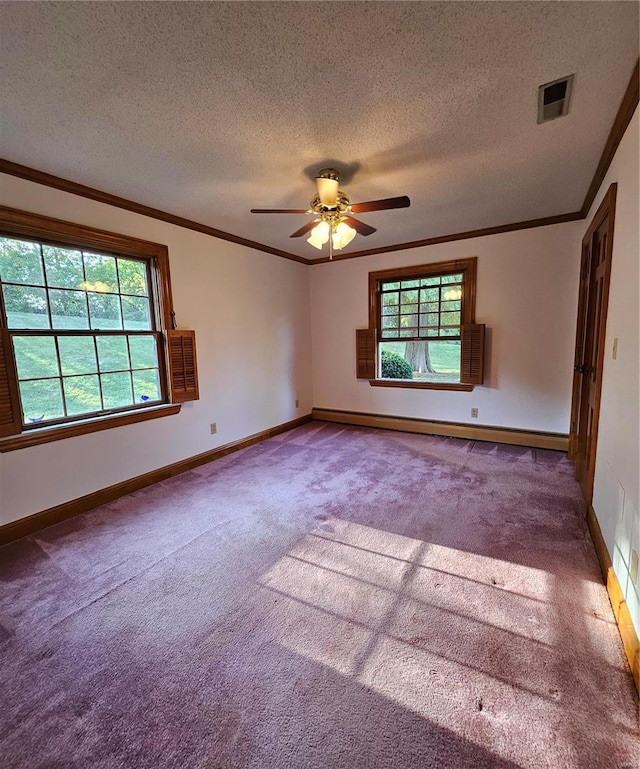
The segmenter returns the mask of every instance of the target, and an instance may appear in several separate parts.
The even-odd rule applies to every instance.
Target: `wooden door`
[[[609,189],[582,241],[582,254],[574,367],[571,425],[569,447],[570,456],[574,461],[576,477],[581,485],[585,500],[589,505],[592,500],[605,343],[606,322],[611,264],[616,188],[615,183]]]

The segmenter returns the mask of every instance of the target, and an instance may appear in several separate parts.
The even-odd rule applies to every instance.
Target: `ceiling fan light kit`
[[[411,204],[409,198],[404,196],[356,204],[351,204],[347,195],[339,189],[339,172],[331,167],[320,170],[316,179],[317,193],[311,201],[309,210],[275,209],[252,209],[251,213],[305,213],[315,216],[314,220],[295,231],[290,237],[300,237],[310,232],[307,242],[321,251],[324,244],[329,242],[329,258],[332,259],[334,250],[340,250],[350,243],[357,233],[367,236],[373,233],[376,229],[354,218],[350,214],[407,207]]]

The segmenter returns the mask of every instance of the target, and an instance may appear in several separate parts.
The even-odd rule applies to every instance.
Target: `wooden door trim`
[[[602,308],[598,330],[594,332],[598,338],[598,350],[596,362],[595,391],[593,414],[593,427],[586,461],[587,475],[583,483],[583,490],[587,504],[591,504],[593,492],[602,385],[606,335],[606,328],[613,245],[617,184],[613,182],[608,189],[582,240],[582,252],[584,261],[586,251],[594,234],[608,217],[607,238],[605,254],[605,273],[603,281]],[[570,438],[571,458],[575,460],[576,438],[580,416],[578,394],[582,389],[582,380],[577,381],[579,374],[574,372],[571,412]],[[581,323],[578,316],[576,327],[576,358],[580,342],[578,331]],[[591,276],[587,285],[587,303],[591,295]],[[588,269],[592,272],[592,261]],[[588,308],[584,307],[585,312],[588,316]],[[582,278],[579,291],[582,291]]]

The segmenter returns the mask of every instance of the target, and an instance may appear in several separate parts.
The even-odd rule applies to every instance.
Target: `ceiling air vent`
[[[545,84],[539,87],[538,96],[538,124],[549,121],[568,114],[573,83],[574,74]]]

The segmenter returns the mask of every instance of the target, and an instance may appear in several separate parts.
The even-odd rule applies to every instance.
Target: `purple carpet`
[[[0,765],[5,769],[167,769],[630,769],[639,765],[638,707],[633,684],[584,520],[583,506],[570,463],[558,452],[312,423],[109,504],[0,549]]]

